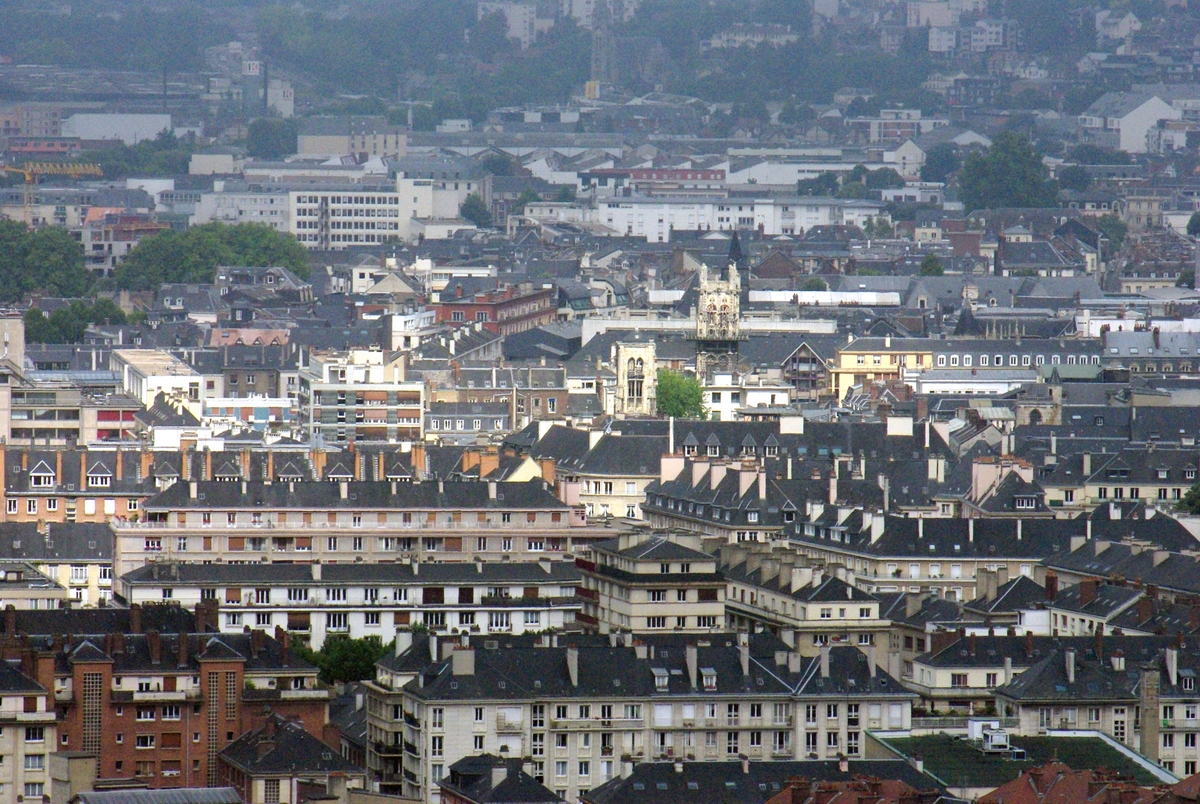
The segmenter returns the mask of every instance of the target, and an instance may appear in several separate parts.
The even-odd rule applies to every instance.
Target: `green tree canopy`
[[[941,143],[930,148],[921,167],[921,177],[922,181],[946,183],[953,173],[959,169],[961,162],[956,147],[950,143]]]
[[[378,636],[373,635],[362,638],[353,639],[345,635],[338,634],[327,637],[320,651],[314,651],[304,646],[297,646],[296,651],[305,659],[318,667],[320,680],[327,684],[352,682],[365,680],[373,677],[375,673],[375,663],[383,657],[389,649]]]
[[[529,204],[540,202],[542,199],[540,195],[530,188],[526,188],[517,199],[515,207],[523,210]]]
[[[1190,217],[1186,226],[1186,231],[1189,236],[1195,237],[1200,236],[1200,212],[1195,212]]]
[[[823,279],[815,276],[806,279],[801,288],[802,291],[813,291],[822,292],[828,290],[828,285]]]
[[[1048,172],[1039,155],[1026,138],[1013,132],[1006,131],[1000,133],[987,151],[970,153],[964,163],[960,174],[961,194],[967,210],[988,209],[1011,207],[1047,207],[1056,205],[1056,187],[1048,178]]]
[[[1064,189],[1082,192],[1086,190],[1092,182],[1091,175],[1087,169],[1079,165],[1070,165],[1058,171],[1057,178],[1060,187]]]
[[[1195,484],[1186,493],[1178,506],[1180,511],[1191,514],[1200,514],[1200,484]]]
[[[481,196],[477,193],[470,193],[460,207],[459,213],[461,217],[473,223],[480,228],[490,228],[492,224],[492,219],[490,211]]]
[[[308,279],[310,270],[306,251],[291,235],[280,233],[267,224],[249,223],[230,225],[210,223],[180,232],[169,230],[144,239],[135,246],[114,273],[113,280],[118,288],[132,290],[156,290],[163,282],[212,283],[214,269],[219,265],[256,267],[279,266],[288,268],[302,278]]]
[[[934,253],[929,253],[924,258],[920,266],[919,273],[922,276],[940,276],[944,275],[944,268],[940,259]]]
[[[707,413],[703,401],[703,389],[699,380],[693,376],[661,368],[657,374],[657,410],[660,415],[678,418],[706,418]]]
[[[1072,147],[1069,155],[1071,160],[1083,165],[1124,165],[1132,163],[1132,159],[1127,152],[1086,143]]]
[[[248,129],[247,150],[249,156],[266,159],[276,159],[297,153],[297,129],[295,121],[271,118],[260,118],[251,122]]]
[[[1128,226],[1120,217],[1112,213],[1108,213],[1096,219],[1096,225],[1109,240],[1109,246],[1106,258],[1120,250],[1124,243],[1128,232]]]
[[[13,221],[0,221],[0,301],[17,301],[30,291],[39,290],[55,296],[74,297],[85,295],[92,283],[92,278],[85,266],[82,246],[65,228],[50,226],[32,231],[22,223]]]

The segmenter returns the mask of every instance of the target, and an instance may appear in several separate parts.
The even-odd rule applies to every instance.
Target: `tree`
[[[390,646],[383,643],[380,637],[373,635],[357,639],[338,634],[327,637],[320,651],[314,651],[302,645],[296,645],[295,649],[300,656],[319,668],[321,681],[328,684],[360,681],[374,677],[376,664],[389,650]]]
[[[560,203],[573,203],[576,199],[576,194],[575,187],[570,185],[562,185],[557,191],[553,201]]]
[[[892,168],[881,168],[870,172],[866,178],[866,186],[872,190],[883,189],[891,189],[902,188],[906,186],[905,180],[897,171]]]
[[[661,368],[657,374],[657,410],[660,415],[678,418],[707,418],[707,412],[703,403],[703,389],[697,377]]]
[[[267,224],[247,223],[229,226],[221,223],[209,223],[179,232],[168,230],[144,239],[135,246],[114,273],[113,280],[116,288],[131,290],[156,290],[164,282],[212,283],[214,269],[220,265],[255,267],[278,266],[287,268],[306,280],[310,273],[307,251],[290,235],[281,233]]]
[[[801,288],[802,291],[813,292],[811,291],[823,292],[828,290],[828,286],[826,282],[820,278],[814,276],[806,280],[803,284]]]
[[[830,171],[826,171],[811,179],[797,181],[797,191],[799,195],[822,196],[831,196],[838,192],[839,184],[837,175]]]
[[[920,266],[919,273],[922,276],[944,276],[944,269],[941,261],[934,253],[930,253],[925,256]]]
[[[514,167],[513,162],[507,155],[499,153],[491,153],[482,160],[482,165],[485,171],[494,176],[510,176],[514,174]]]
[[[473,223],[480,228],[490,228],[492,224],[491,214],[486,204],[478,193],[470,193],[460,207],[459,213],[461,217]]]
[[[1189,219],[1186,228],[1186,232],[1189,236],[1194,237],[1200,236],[1200,212],[1194,212],[1193,214]]]
[[[518,198],[515,204],[515,208],[523,210],[527,205],[542,201],[541,196],[531,188],[526,188]]]
[[[260,118],[251,122],[248,129],[247,150],[250,156],[265,159],[276,159],[297,153],[297,131],[295,121],[269,118]]]
[[[1069,155],[1071,160],[1082,165],[1126,165],[1131,163],[1132,159],[1127,152],[1085,143],[1073,147]]]
[[[1078,165],[1070,165],[1058,171],[1057,176],[1059,186],[1064,189],[1082,192],[1086,190],[1090,185],[1092,181],[1091,176],[1088,170],[1082,166]]]
[[[1184,496],[1178,507],[1183,512],[1195,515],[1200,513],[1200,484],[1196,484],[1191,487]]]
[[[959,169],[961,162],[955,146],[950,143],[941,143],[930,148],[926,154],[924,163],[921,168],[921,181],[945,183],[953,173]]]
[[[967,210],[988,209],[1011,207],[1048,207],[1056,205],[1056,186],[1047,178],[1048,172],[1038,153],[1024,136],[1008,131],[999,133],[988,151],[971,153],[964,162],[960,175],[961,194]]]
[[[1112,212],[1096,218],[1096,225],[1109,240],[1109,250],[1106,256],[1110,256],[1120,250],[1124,243],[1128,232],[1128,225]]]
[[[22,223],[13,221],[0,221],[0,301],[17,301],[30,291],[40,290],[54,296],[73,297],[84,295],[90,287],[92,278],[85,267],[82,247],[65,228],[51,226],[32,231]]]
[[[863,227],[864,234],[869,238],[890,238],[895,236],[895,229],[886,219],[873,217],[867,219]]]

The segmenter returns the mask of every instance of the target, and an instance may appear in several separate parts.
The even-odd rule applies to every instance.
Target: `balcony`
[[[785,759],[790,758],[794,755],[790,746],[776,746],[771,748],[771,757],[774,759]]]
[[[372,747],[375,754],[381,756],[402,756],[403,747],[401,744],[387,743],[380,741],[376,741],[372,743]]]
[[[497,715],[496,727],[497,733],[524,733],[524,728],[523,721],[510,721],[502,715]]]

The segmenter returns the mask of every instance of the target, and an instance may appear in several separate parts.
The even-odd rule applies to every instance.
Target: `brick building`
[[[481,291],[468,295],[461,284],[454,284],[443,291],[441,299],[436,306],[438,323],[464,324],[478,322],[488,331],[502,335],[515,334],[553,323],[557,320],[557,291],[552,287],[534,288],[529,282],[516,285],[498,285],[495,289]]]

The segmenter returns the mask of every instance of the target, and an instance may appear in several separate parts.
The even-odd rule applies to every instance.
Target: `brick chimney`
[[[1098,591],[1098,581],[1094,578],[1088,578],[1080,582],[1080,604],[1086,606],[1096,599]]]
[[[1057,574],[1052,570],[1047,570],[1045,578],[1045,600],[1052,602],[1056,599],[1058,591],[1058,581]]]
[[[177,666],[183,668],[189,666],[189,635],[185,632],[178,633],[177,656]]]
[[[129,629],[131,634],[142,634],[142,609],[141,605],[137,603],[132,603],[129,609],[130,627]]]
[[[150,630],[146,635],[147,644],[152,664],[157,665],[161,664],[161,638],[159,633],[154,630]]]

